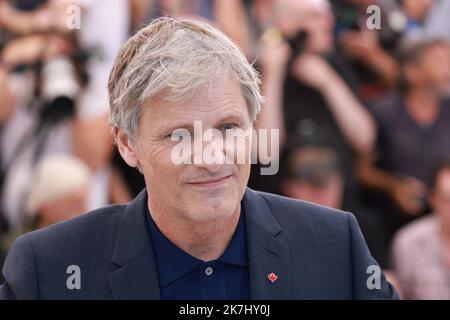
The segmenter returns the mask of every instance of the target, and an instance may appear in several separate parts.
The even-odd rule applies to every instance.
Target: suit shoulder
[[[270,193],[258,192],[258,193],[267,203],[277,220],[283,228],[288,227],[294,227],[299,224],[304,225],[308,225],[312,227],[317,226],[336,228],[343,228],[348,229],[349,218],[354,217],[351,213],[340,210],[327,207],[305,201],[290,198]]]
[[[24,237],[28,238],[33,245],[33,247],[43,247],[47,248],[53,246],[61,246],[77,239],[97,238],[107,233],[117,231],[114,227],[118,222],[122,212],[126,206],[124,205],[112,205],[100,208],[71,219],[34,231],[25,234]]]

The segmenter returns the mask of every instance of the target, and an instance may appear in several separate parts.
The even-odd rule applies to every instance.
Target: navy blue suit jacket
[[[3,269],[5,282],[0,288],[0,299],[160,299],[160,289],[151,242],[143,212],[148,200],[145,190],[127,205],[115,205],[99,209],[76,218],[19,237],[11,247]],[[398,297],[382,273],[378,283],[373,279],[377,264],[369,252],[356,220],[352,214],[271,194],[258,192],[247,188],[243,200],[245,211],[251,294],[251,299],[389,299]],[[71,264],[79,267],[80,288],[68,289],[67,280],[72,274],[66,270]],[[267,278],[272,272],[279,277],[273,283]]]

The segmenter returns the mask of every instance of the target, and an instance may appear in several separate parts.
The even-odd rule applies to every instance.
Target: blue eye
[[[235,129],[239,126],[235,123],[227,123],[221,126],[223,127],[220,127],[224,130],[230,130]]]
[[[177,141],[190,137],[190,133],[188,130],[184,129],[178,129],[174,131],[169,135],[167,136],[172,139],[170,140],[175,140]]]

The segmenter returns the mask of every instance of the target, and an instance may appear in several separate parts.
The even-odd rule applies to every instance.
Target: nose
[[[194,143],[192,157],[193,157],[192,162],[194,166],[205,169],[212,173],[217,173],[221,171],[223,166],[226,164],[226,153],[224,150],[224,143],[223,138],[219,136],[205,133],[205,137],[194,137]]]

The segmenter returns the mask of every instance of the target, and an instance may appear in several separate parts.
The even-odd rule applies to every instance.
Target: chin
[[[223,219],[232,216],[237,206],[240,202],[238,198],[234,195],[230,194],[226,195],[222,194],[217,196],[207,197],[201,197],[204,198],[198,201],[192,202],[193,199],[190,199],[190,205],[185,206],[189,208],[189,218],[196,221],[201,222],[205,222],[211,220],[219,219]]]

